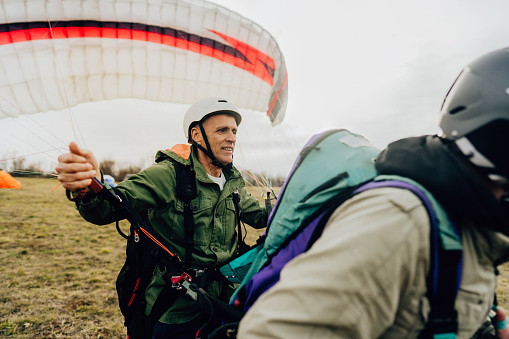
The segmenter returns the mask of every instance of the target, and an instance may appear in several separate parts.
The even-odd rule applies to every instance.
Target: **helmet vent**
[[[466,107],[464,106],[458,106],[448,112],[451,114],[455,114],[460,112],[466,109]]]
[[[218,100],[218,102],[225,102],[226,103],[228,101],[224,100]]]

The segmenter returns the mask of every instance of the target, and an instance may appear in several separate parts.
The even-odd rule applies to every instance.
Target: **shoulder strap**
[[[242,210],[240,204],[241,198],[240,194],[238,190],[237,190],[232,193],[232,200],[234,204],[235,211],[237,223],[238,248],[238,255],[242,254],[248,251],[250,249],[249,248],[245,242],[242,233],[241,223],[243,223],[243,219]]]
[[[191,206],[191,200],[197,196],[197,190],[195,177],[194,173],[189,166],[184,165],[172,159],[171,158],[176,175],[176,192],[177,198],[183,201],[184,205],[184,218],[185,240],[185,265],[189,268],[191,268],[192,262],[192,254],[194,247],[194,234],[195,226]]]
[[[353,193],[356,194],[370,189],[382,187],[395,187],[410,190],[421,200],[429,216],[430,222],[430,273],[427,278],[428,296],[431,308],[426,326],[420,338],[455,339],[458,330],[457,313],[455,309],[455,299],[461,282],[462,252],[461,243],[456,246],[446,247],[440,235],[440,227],[449,224],[459,238],[460,234],[455,224],[449,220],[444,220],[438,216],[444,215],[443,210],[440,205],[424,187],[409,179],[397,177],[398,180],[392,180],[374,181],[362,186]],[[435,211],[438,207],[442,211]]]

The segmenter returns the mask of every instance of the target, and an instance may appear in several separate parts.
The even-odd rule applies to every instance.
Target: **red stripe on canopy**
[[[246,61],[239,57],[221,51],[210,46],[202,45],[200,43],[189,41],[186,39],[147,31],[122,28],[106,27],[71,27],[34,28],[2,32],[0,32],[0,45],[4,45],[22,42],[31,41],[53,39],[90,38],[120,39],[142,41],[160,44],[186,50],[206,56],[214,58],[244,70],[256,76],[272,86],[274,82],[273,77],[275,67],[273,59],[255,48],[223,34],[213,31],[212,32],[223,38],[248,59]]]

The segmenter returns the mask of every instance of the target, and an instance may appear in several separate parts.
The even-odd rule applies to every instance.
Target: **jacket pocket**
[[[482,294],[460,289],[456,298],[456,308],[458,312],[459,322],[460,327],[459,332],[470,332],[472,333],[479,329],[487,316],[490,308],[491,294],[482,295]]]

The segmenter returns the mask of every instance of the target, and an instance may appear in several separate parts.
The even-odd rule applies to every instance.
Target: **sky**
[[[509,46],[509,2],[502,0],[435,0],[419,1],[397,0],[375,1],[313,0],[220,0],[215,2],[232,10],[259,24],[273,35],[284,55],[288,71],[289,98],[285,120],[274,128],[260,115],[247,112],[240,127],[234,162],[240,168],[272,175],[286,175],[301,148],[312,135],[333,128],[344,128],[363,135],[377,147],[383,148],[392,141],[409,136],[440,133],[438,126],[440,108],[446,93],[464,66],[489,51]],[[156,151],[184,141],[181,118],[189,105],[173,105],[134,100],[115,100],[108,103],[96,103],[80,105],[72,109],[72,116],[67,112],[53,112],[17,118],[0,120],[0,169],[10,157],[42,152],[33,162],[38,163],[54,162],[70,140],[79,139],[81,145],[92,150],[100,160],[113,159],[119,164],[150,165]],[[160,115],[172,110],[174,118],[170,123],[155,123]],[[71,118],[76,122],[74,130],[70,126]],[[44,152],[57,147],[58,152]]]

